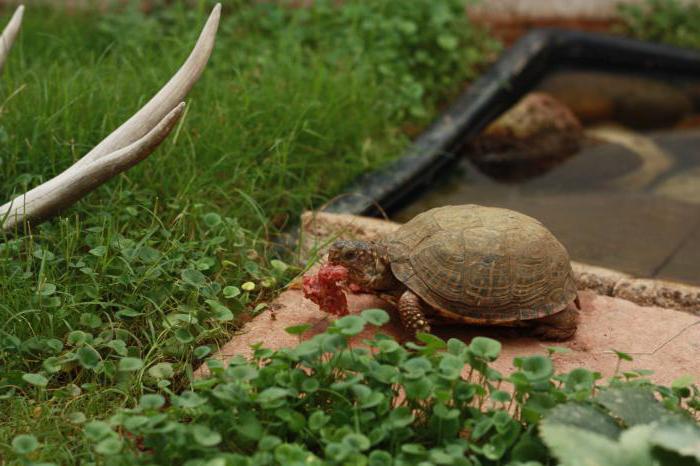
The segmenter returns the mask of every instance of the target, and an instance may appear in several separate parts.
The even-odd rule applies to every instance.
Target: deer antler
[[[0,37],[0,73],[2,70],[6,59],[17,35],[21,25],[24,10],[24,6],[20,5],[16,10],[11,19],[3,31],[2,35]]]
[[[167,136],[183,113],[185,105],[182,101],[200,76],[212,52],[220,17],[221,5],[217,4],[210,15],[190,55],[182,66],[157,94],[128,120],[62,173],[0,207],[0,222],[2,229],[9,230],[28,222],[34,222],[51,217],[72,204],[108,180],[146,158]],[[2,35],[3,45],[7,34],[9,46],[17,33],[22,14],[20,6]],[[0,49],[0,68],[3,63],[8,46]]]

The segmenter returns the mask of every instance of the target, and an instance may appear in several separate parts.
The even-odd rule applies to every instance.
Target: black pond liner
[[[599,70],[671,75],[679,77],[700,77],[700,52],[671,46],[608,35],[547,28],[532,30],[503,54],[501,58],[466,91],[421,134],[402,157],[381,170],[360,176],[343,194],[321,210],[326,212],[376,216],[382,211],[391,212],[400,206],[403,202],[437,182],[438,176],[457,160],[461,149],[486,126],[526,94],[551,70],[564,66]]]

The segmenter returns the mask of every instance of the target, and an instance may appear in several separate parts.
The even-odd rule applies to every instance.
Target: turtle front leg
[[[403,326],[413,335],[420,332],[430,333],[430,326],[425,314],[425,305],[421,298],[411,291],[407,290],[399,297],[398,306],[399,313]]]

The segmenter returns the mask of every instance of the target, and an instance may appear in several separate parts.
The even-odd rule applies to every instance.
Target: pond
[[[543,222],[568,249],[573,259],[626,272],[642,277],[656,277],[700,285],[700,98],[700,85],[696,82],[609,72],[561,68],[548,73],[535,88],[556,98],[574,112],[584,126],[580,148],[572,154],[562,154],[558,160],[539,160],[523,157],[500,158],[477,153],[472,145],[464,149],[455,166],[437,179],[433,187],[393,212],[393,220],[406,221],[418,213],[436,206],[471,203],[508,208],[533,216]]]

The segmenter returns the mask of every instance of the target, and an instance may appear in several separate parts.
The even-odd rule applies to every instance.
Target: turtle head
[[[390,290],[399,284],[393,275],[385,247],[377,243],[373,242],[350,240],[339,240],[334,242],[329,251],[329,262],[333,265],[339,265],[347,267],[350,281],[367,290],[381,291]]]

